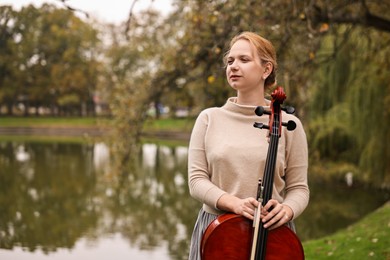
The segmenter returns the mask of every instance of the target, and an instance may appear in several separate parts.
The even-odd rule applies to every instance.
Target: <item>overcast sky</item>
[[[103,22],[117,23],[122,22],[126,20],[129,14],[130,8],[134,0],[67,0],[66,3],[70,6],[84,11]],[[171,4],[171,0],[138,0],[135,6],[134,11],[138,11],[146,8],[151,5],[158,10],[165,14],[169,12]],[[12,5],[15,9],[19,10],[23,6],[30,4],[32,4],[36,7],[40,7],[44,3],[56,4],[60,6],[62,3],[58,0],[0,0],[0,5]]]

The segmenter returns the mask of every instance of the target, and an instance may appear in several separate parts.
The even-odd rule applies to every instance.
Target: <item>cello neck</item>
[[[269,126],[255,123],[255,127],[264,128],[269,128],[269,145],[263,177],[263,185],[259,185],[257,194],[258,198],[257,199],[261,204],[257,210],[255,217],[254,237],[253,238],[252,247],[251,260],[261,260],[265,259],[265,255],[268,232],[268,229],[264,228],[260,219],[261,211],[261,207],[265,206],[272,197],[274,175],[278,148],[279,138],[281,135],[281,129],[282,125],[281,120],[281,105],[286,97],[281,87],[279,87],[272,93],[271,112],[265,112],[264,109],[256,109],[256,113],[257,115],[259,110],[261,114],[265,113],[270,115]]]

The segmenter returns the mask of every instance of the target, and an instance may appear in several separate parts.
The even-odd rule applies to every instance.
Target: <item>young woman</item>
[[[267,124],[269,119],[268,115],[259,117],[254,113],[256,106],[269,106],[270,102],[264,98],[265,89],[276,84],[276,74],[277,66],[275,49],[269,41],[252,32],[244,32],[231,39],[230,48],[224,59],[226,66],[226,75],[228,83],[237,92],[237,96],[229,98],[224,106],[205,109],[199,115],[194,126],[190,141],[188,167],[190,195],[204,204],[200,211],[193,232],[189,260],[200,260],[200,245],[203,234],[208,225],[222,213],[231,212],[241,215],[249,219],[253,219],[255,209],[258,205],[256,198],[258,179],[263,175],[268,148],[267,131],[262,131],[253,127],[253,122],[261,122]],[[283,130],[279,143],[275,172],[273,194],[272,198],[262,210],[262,220],[264,227],[272,229],[288,223],[292,228],[291,221],[300,215],[307,206],[309,199],[309,191],[307,183],[308,156],[306,136],[301,123],[295,116],[283,113],[283,121],[293,120],[298,125],[294,131]]]

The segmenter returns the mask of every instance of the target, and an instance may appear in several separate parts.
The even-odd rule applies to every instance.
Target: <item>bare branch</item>
[[[390,20],[371,13],[365,1],[361,1],[360,4],[361,8],[361,12],[355,13],[349,12],[345,12],[324,10],[319,6],[312,2],[307,8],[306,14],[310,23],[312,27],[316,27],[317,24],[322,23],[348,24],[354,25],[358,25],[368,27],[372,27],[378,30],[384,31],[390,33]]]
[[[69,0],[57,0],[61,2],[62,2],[64,7],[69,10],[73,12],[78,12],[82,13],[87,17],[85,18],[89,18],[89,14],[86,11],[69,6],[66,2]]]
[[[135,6],[135,5],[138,0],[134,0],[130,8],[128,19],[126,23],[125,33],[127,40],[129,40],[129,36],[128,33],[130,30],[131,22],[133,14],[133,10]]]

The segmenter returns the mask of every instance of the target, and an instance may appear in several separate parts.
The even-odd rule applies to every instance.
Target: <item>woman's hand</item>
[[[261,215],[261,220],[264,224],[264,228],[269,228],[269,230],[274,229],[281,226],[285,224],[291,220],[293,216],[293,212],[291,208],[289,206],[279,203],[276,199],[272,199],[268,201],[268,203],[262,208]]]
[[[245,198],[246,199],[241,199],[226,193],[226,194],[222,195],[218,201],[217,203],[217,207],[222,210],[235,213],[236,214],[241,215],[251,220],[255,219],[254,218],[255,208],[257,208],[259,204],[259,203],[255,198],[251,197]]]

